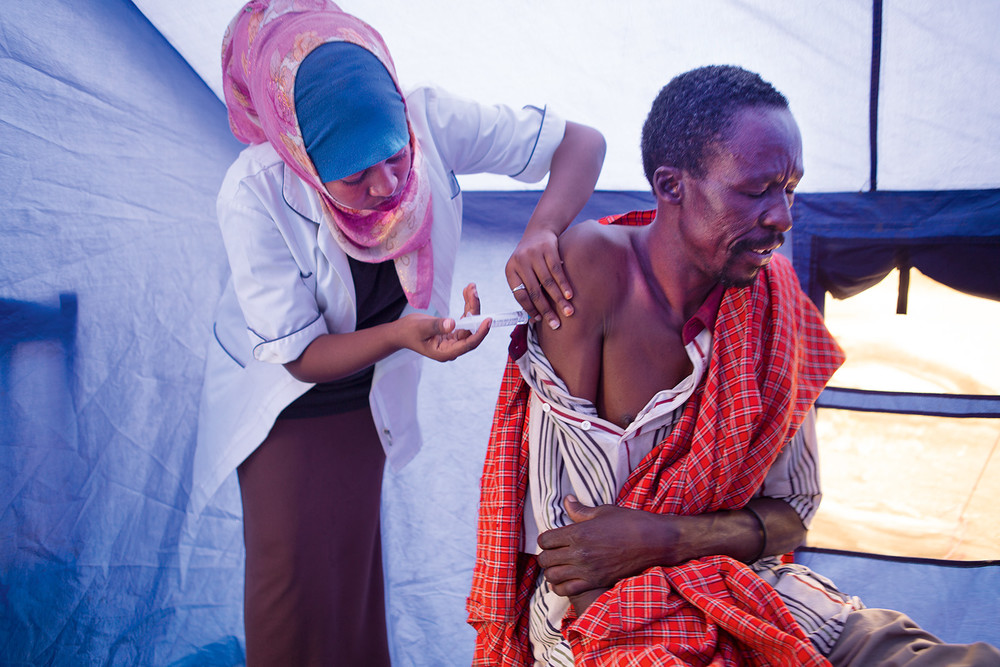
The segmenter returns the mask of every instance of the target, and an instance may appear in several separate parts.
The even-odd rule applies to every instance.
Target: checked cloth
[[[788,260],[776,255],[750,287],[726,289],[715,324],[713,353],[705,379],[688,401],[674,430],[636,466],[617,496],[618,506],[662,513],[690,515],[744,507],[844,356],[814,307],[803,294]],[[725,556],[710,556],[672,567],[658,567],[621,581],[595,601],[580,618],[567,619],[564,629],[578,667],[607,665],[824,665],[828,663],[814,648],[773,589],[743,564]],[[476,565],[468,604],[469,622],[478,630],[474,665],[532,665],[527,608],[540,570],[534,557],[520,552],[528,465],[527,387],[514,361],[523,353],[523,331],[515,331],[495,413],[482,482]],[[652,212],[636,212],[601,221],[614,224],[648,224]]]

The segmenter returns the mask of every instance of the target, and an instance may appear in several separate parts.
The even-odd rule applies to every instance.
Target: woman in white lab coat
[[[324,0],[254,0],[242,9],[227,29],[223,55],[226,99],[233,133],[248,145],[227,173],[218,198],[218,216],[233,276],[220,305],[207,367],[192,499],[198,511],[233,470],[237,468],[244,511],[247,657],[250,664],[388,664],[379,531],[380,484],[385,460],[398,470],[420,449],[415,396],[421,357],[447,361],[477,347],[488,330],[456,331],[447,306],[461,226],[461,195],[455,175],[488,171],[535,183],[549,173],[549,182],[506,269],[508,284],[528,312],[558,327],[558,317],[570,314],[571,289],[560,268],[556,237],[576,216],[591,193],[603,160],[604,140],[596,130],[564,121],[547,108],[483,106],[429,87],[402,94],[388,50],[375,29]],[[479,312],[473,285],[465,289],[465,312]]]

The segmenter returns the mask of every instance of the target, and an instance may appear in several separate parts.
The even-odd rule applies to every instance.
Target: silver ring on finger
[[[512,288],[511,289],[511,293],[515,293],[520,290],[525,290],[526,288],[525,283],[521,283],[516,286]]]

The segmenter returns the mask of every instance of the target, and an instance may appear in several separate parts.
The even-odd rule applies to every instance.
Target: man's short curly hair
[[[724,139],[737,112],[744,108],[758,106],[788,108],[787,99],[770,84],[757,74],[736,66],[726,65],[714,65],[695,69],[677,76],[661,89],[653,104],[642,129],[641,148],[644,172],[651,185],[653,174],[658,167],[666,165],[686,170],[697,178],[705,175],[705,159],[710,156],[713,145]]]

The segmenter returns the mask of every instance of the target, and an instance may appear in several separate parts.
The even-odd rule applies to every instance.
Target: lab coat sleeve
[[[288,243],[275,223],[275,216],[297,215],[291,210],[275,211],[245,183],[241,182],[228,194],[224,187],[218,203],[218,217],[232,273],[234,289],[246,322],[254,357],[260,361],[281,364],[296,360],[315,338],[328,332],[315,297],[315,275],[294,258]]]
[[[484,105],[455,96],[436,88],[421,88],[407,96],[408,101],[419,97],[420,104],[413,104],[425,114],[428,129],[444,162],[456,174],[489,173],[506,175],[523,182],[539,182],[548,172],[554,152],[562,140],[565,130],[565,120],[547,107],[526,106],[520,110],[504,105]]]

